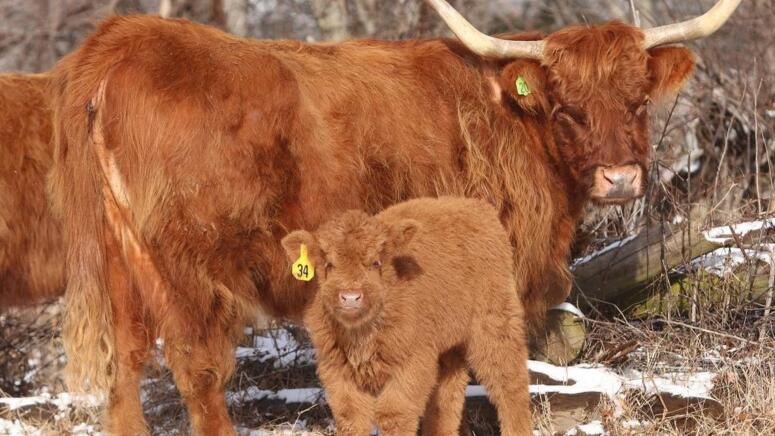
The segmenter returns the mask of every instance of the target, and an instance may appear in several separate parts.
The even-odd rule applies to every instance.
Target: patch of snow
[[[560,304],[549,308],[549,310],[558,310],[572,313],[573,314],[580,318],[584,318],[584,313],[574,305],[568,302],[564,302]]]
[[[4,405],[9,410],[15,410],[26,407],[44,404],[53,404],[60,410],[65,410],[74,406],[81,407],[99,407],[102,403],[97,397],[90,395],[75,395],[64,392],[53,396],[47,393],[42,393],[41,395],[28,397],[12,397],[0,398],[0,404]]]
[[[314,403],[324,398],[325,397],[324,390],[320,388],[299,388],[295,389],[283,389],[278,391],[273,397],[288,403]]]
[[[88,436],[86,435],[93,436],[102,435],[102,433],[97,431],[94,426],[84,423],[76,425],[72,429],[72,435],[77,436]]]
[[[571,394],[577,394],[587,392],[598,392],[613,398],[621,389],[623,382],[620,376],[616,374],[609,369],[602,366],[580,365],[564,367],[555,366],[548,363],[529,360],[528,365],[530,371],[540,373],[563,384],[555,385],[530,385],[530,393],[535,394],[548,394],[552,393]]]
[[[266,390],[260,389],[254,386],[251,386],[246,389],[241,391],[227,393],[227,401],[229,404],[247,402],[261,400],[266,398],[273,394],[274,392],[270,390]]]
[[[649,394],[666,393],[681,397],[705,398],[710,399],[710,392],[713,387],[713,381],[716,374],[709,372],[679,373],[669,373],[658,375],[647,375],[635,370],[630,370],[628,373],[627,385],[634,388],[641,390]]]
[[[548,363],[529,360],[528,365],[530,371],[542,374],[559,383],[555,385],[547,385],[535,384],[529,387],[531,394],[562,394],[571,395],[583,393],[594,392],[604,395],[617,402],[617,396],[626,388],[639,390],[651,394],[658,392],[666,392],[676,396],[702,398],[708,398],[713,385],[714,374],[709,372],[691,373],[669,373],[658,376],[648,375],[632,370],[623,376],[606,367],[589,365],[580,365],[565,367],[555,366]],[[481,397],[487,395],[486,389],[482,386],[468,386],[466,390],[466,397]]]
[[[731,228],[738,237],[742,237],[752,231],[762,230],[775,227],[775,218],[768,218],[768,219],[746,222],[732,225]],[[704,232],[704,236],[707,241],[720,244],[723,244],[735,240],[730,230],[730,226],[720,226],[708,230]]]
[[[614,242],[600,249],[593,253],[582,258],[578,259],[573,262],[572,267],[574,267],[577,265],[585,263],[605,253],[623,246],[637,237],[637,235],[633,235]]]
[[[240,391],[227,393],[227,401],[231,404],[262,400],[279,400],[289,404],[298,403],[316,403],[325,397],[323,388],[308,388],[282,389],[278,391],[264,390],[251,385],[247,389]]]
[[[605,435],[607,434],[602,424],[599,420],[595,420],[583,425],[579,425],[568,430],[565,434],[567,436],[575,436],[579,434],[592,436],[593,435]]]
[[[42,436],[44,433],[39,429],[31,425],[22,422],[18,420],[14,420],[12,421],[0,418],[0,434],[5,435],[17,435]]]
[[[236,351],[236,355],[238,359],[256,359],[262,363],[273,358],[275,367],[279,368],[293,365],[314,363],[314,350],[303,346],[295,341],[295,340],[288,330],[280,329],[269,331],[265,336],[258,336],[254,337],[254,348],[239,347]]]
[[[631,420],[627,420],[621,424],[623,427],[629,429],[633,429],[641,427],[643,425],[640,421],[633,419],[629,419]]]
[[[730,273],[737,267],[746,262],[746,256],[750,259],[756,259],[768,263],[772,263],[772,259],[769,250],[757,249],[746,249],[744,254],[742,249],[735,247],[723,247],[691,260],[688,267],[694,270],[702,269],[716,275],[723,277]],[[762,248],[766,248],[770,250],[775,250],[775,244],[763,244]]]
[[[235,357],[238,359],[249,359],[253,358],[258,357],[259,352],[260,351],[254,348],[244,347],[237,347],[235,351]]]

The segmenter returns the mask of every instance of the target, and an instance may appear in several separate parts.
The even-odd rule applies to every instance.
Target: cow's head
[[[648,104],[676,91],[693,70],[693,55],[688,49],[663,45],[707,36],[721,27],[742,0],[721,0],[704,15],[689,21],[646,30],[617,22],[593,26],[574,26],[563,29],[537,41],[520,41],[494,38],[480,33],[444,0],[428,0],[463,43],[474,52],[486,57],[510,60],[498,71],[499,77],[493,83],[505,104],[512,109],[547,117],[555,140],[548,152],[563,163],[576,186],[586,191],[591,199],[599,203],[621,203],[643,195],[650,154]]]

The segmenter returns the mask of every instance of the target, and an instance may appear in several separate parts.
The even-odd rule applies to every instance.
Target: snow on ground
[[[626,391],[638,390],[646,394],[669,393],[675,396],[699,398],[708,398],[713,385],[714,374],[709,372],[680,372],[656,374],[647,374],[634,369],[618,371],[600,365],[578,365],[566,367],[555,366],[544,362],[528,361],[530,372],[542,374],[541,379],[550,379],[549,384],[536,384],[529,386],[532,395],[569,395],[596,393],[611,399],[615,405],[620,405]],[[50,388],[43,388],[41,393],[35,396],[16,398],[0,398],[0,411],[5,410],[4,417],[9,419],[0,419],[0,435],[29,435],[34,436],[50,434],[44,430],[13,419],[15,411],[36,406],[47,405],[54,406],[56,413],[52,416],[55,421],[69,418],[77,407],[84,406],[93,410],[100,406],[99,400],[91,396],[77,396],[66,393],[52,394],[45,392]],[[283,367],[301,363],[307,365],[314,364],[314,352],[298,343],[287,330],[276,330],[254,339],[255,347],[242,347],[236,350],[237,359],[244,361],[268,361],[274,358],[274,366]],[[319,387],[271,390],[250,386],[244,389],[227,393],[227,401],[232,406],[263,400],[272,400],[293,404],[321,404],[325,402],[325,391]],[[257,436],[267,434],[304,434],[304,422],[297,422],[287,429],[273,429],[271,433],[261,430],[238,429],[240,435]],[[568,431],[567,435],[586,435],[605,434],[600,423],[594,421],[584,425],[579,425]],[[78,424],[72,427],[72,434],[83,435],[94,435],[99,434],[95,427],[85,424]],[[484,386],[472,385],[465,390],[468,397],[483,397],[487,395]]]
[[[582,258],[576,259],[571,266],[571,268],[574,266],[585,263],[596,257],[601,255],[612,250],[619,248],[625,245],[637,237],[637,235],[633,235],[628,237],[614,242]]]
[[[704,232],[705,239],[713,243],[724,244],[734,241],[735,234],[739,238],[741,238],[753,231],[775,228],[775,218],[769,218],[767,219],[747,222],[731,225],[721,226],[710,229]]]
[[[309,388],[283,389],[276,391],[259,389],[253,386],[244,390],[227,393],[227,401],[231,404],[241,402],[246,402],[262,400],[279,400],[289,404],[296,403],[317,403],[324,400],[325,396],[322,388]]]
[[[590,422],[586,424],[579,425],[565,432],[565,436],[569,436],[586,435],[590,436],[605,435],[607,434],[601,422],[597,420]]]
[[[268,332],[263,336],[254,336],[254,347],[239,347],[235,350],[237,359],[257,360],[262,363],[273,359],[275,367],[285,367],[290,365],[309,364],[314,364],[314,350],[301,346],[287,330],[281,329]]]
[[[88,395],[78,396],[80,395],[74,395],[64,392],[53,396],[47,393],[43,393],[39,396],[16,398],[8,397],[4,398],[0,398],[0,404],[5,409],[10,410],[14,410],[34,405],[47,404],[55,405],[60,410],[66,410],[73,407],[98,407],[101,403],[96,397]]]
[[[583,312],[574,305],[568,302],[564,302],[560,304],[552,307],[548,310],[558,310],[572,313],[573,314],[580,318],[585,318]]]
[[[645,374],[637,370],[630,369],[625,372],[626,381],[627,386],[641,390],[648,394],[667,393],[680,397],[690,397],[694,398],[711,399],[710,392],[714,385],[714,379],[716,374],[709,372],[677,373],[668,373],[657,375],[653,375]]]
[[[725,277],[739,266],[745,263],[749,259],[755,259],[767,263],[774,263],[771,253],[775,253],[775,244],[762,244],[760,248],[756,249],[746,249],[744,253],[742,249],[735,247],[723,247],[701,256],[694,259],[690,262],[689,267],[695,271],[701,269],[721,277]]]
[[[13,420],[13,421],[0,418],[0,434],[5,435],[42,435],[41,431],[35,427],[24,423],[18,420]]]

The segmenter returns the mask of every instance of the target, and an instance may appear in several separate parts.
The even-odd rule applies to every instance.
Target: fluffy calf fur
[[[304,318],[317,352],[318,371],[336,420],[338,435],[368,435],[374,419],[384,435],[415,435],[420,417],[425,413],[424,434],[447,435],[458,434],[469,365],[487,389],[498,411],[502,435],[531,435],[526,340],[523,308],[516,292],[515,272],[510,240],[493,207],[481,200],[446,197],[438,199],[417,199],[395,205],[372,217],[361,211],[349,211],[321,226],[314,234],[300,230],[291,233],[281,241],[292,261],[299,256],[301,244],[307,244],[310,258],[318,270],[319,289]]]
[[[0,311],[11,306],[28,305],[58,296],[64,291],[64,253],[59,222],[50,213],[46,195],[46,176],[52,164],[53,145],[51,144],[52,126],[47,89],[49,78],[45,75],[0,74]]]

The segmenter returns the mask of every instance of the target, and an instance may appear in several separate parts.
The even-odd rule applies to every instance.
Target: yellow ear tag
[[[292,274],[297,280],[304,281],[309,281],[313,279],[315,274],[314,265],[310,261],[308,257],[308,249],[305,244],[301,244],[300,249],[300,257],[292,264]]]

